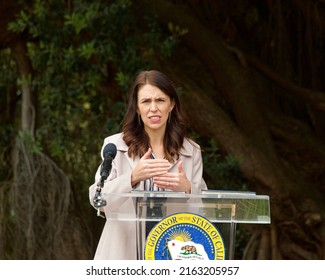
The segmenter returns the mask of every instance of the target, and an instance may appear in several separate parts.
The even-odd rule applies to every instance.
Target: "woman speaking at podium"
[[[203,170],[202,159],[200,147],[186,136],[187,122],[174,86],[167,76],[159,71],[141,71],[136,77],[133,86],[131,87],[127,111],[122,122],[122,132],[105,138],[103,148],[109,143],[115,144],[117,151],[116,156],[112,162],[110,173],[102,188],[102,193],[129,193],[133,190],[158,191],[173,191],[189,193],[198,193],[207,188],[202,176]],[[136,240],[136,227],[135,222],[124,222],[106,221],[95,255],[94,259],[131,260],[137,259]],[[134,205],[129,203],[125,203],[121,205],[112,205],[108,202],[101,210],[105,212],[106,217],[110,216],[111,207],[119,207],[119,211],[126,212],[135,212]],[[100,166],[95,174],[95,182],[89,189],[89,196],[92,206],[100,175]]]

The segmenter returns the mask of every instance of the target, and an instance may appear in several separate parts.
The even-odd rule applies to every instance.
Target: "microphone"
[[[97,216],[101,216],[99,208],[106,206],[106,200],[104,200],[101,196],[101,188],[103,187],[104,183],[104,182],[108,177],[111,171],[112,163],[112,162],[115,157],[117,153],[117,149],[115,144],[109,143],[104,147],[103,152],[103,157],[104,159],[101,167],[100,174],[101,177],[99,182],[98,182],[96,191],[95,196],[93,200],[94,205],[97,209]]]
[[[115,144],[111,143],[110,143],[106,145],[103,150],[103,156],[104,160],[102,165],[100,173],[101,177],[101,182],[103,182],[106,180],[110,173],[112,164],[112,161],[115,157],[117,153],[117,149]]]

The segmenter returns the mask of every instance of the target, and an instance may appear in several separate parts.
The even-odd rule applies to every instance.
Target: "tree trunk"
[[[20,80],[21,86],[22,101],[21,112],[21,127],[23,131],[29,131],[34,136],[36,115],[35,97],[32,90],[32,67],[29,59],[27,55],[27,49],[25,43],[19,40],[13,45],[12,50],[13,54],[17,63],[21,78]]]
[[[190,15],[188,10],[183,5],[174,5],[167,1],[155,1],[156,12],[161,23],[166,26],[169,22],[189,30],[187,34],[181,37],[181,42],[197,56],[203,66],[197,67],[208,67],[210,77],[214,82],[217,89],[226,95],[234,116],[233,120],[224,112],[213,98],[206,93],[216,90],[199,87],[200,81],[194,81],[185,75],[183,63],[189,58],[178,53],[174,56],[180,58],[164,64],[163,69],[167,69],[171,77],[182,86],[185,93],[182,97],[183,103],[196,130],[202,135],[212,137],[223,147],[226,152],[235,156],[239,161],[239,166],[245,175],[259,193],[269,194],[271,198],[272,223],[278,227],[278,240],[282,240],[284,235],[288,238],[286,242],[277,244],[284,258],[310,258],[315,259],[324,257],[324,242],[325,238],[323,221],[324,217],[323,195],[306,180],[286,162],[279,158],[268,127],[264,108],[260,108],[258,99],[259,93],[254,86],[256,77],[249,68],[243,66],[232,54],[218,36],[211,32],[198,21]],[[296,241],[289,236],[300,235],[300,239]],[[294,227],[282,227],[288,223],[292,223]],[[313,214],[307,216],[312,219],[311,223],[306,217],[307,212]],[[262,241],[265,247],[266,234]],[[205,78],[201,74],[198,79]],[[266,253],[271,251],[263,249]],[[272,257],[271,253],[268,258]]]

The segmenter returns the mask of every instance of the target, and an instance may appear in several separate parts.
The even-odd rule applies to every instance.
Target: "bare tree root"
[[[263,229],[261,233],[260,243],[259,244],[257,254],[257,259],[262,260],[267,260],[271,258],[270,251],[270,233],[268,229]]]
[[[6,227],[7,229],[6,217],[7,213],[6,208],[7,210],[8,204],[6,199],[6,195],[8,188],[8,184],[5,182],[1,182],[0,189],[0,241],[1,239],[0,246],[0,259],[5,259],[5,253],[6,245],[5,247],[6,241]]]
[[[60,234],[62,233],[68,211],[71,190],[69,180],[62,170],[49,158],[45,155],[41,153],[31,153],[28,149],[26,144],[21,138],[17,138],[16,145],[13,156],[14,179],[10,193],[12,210],[11,210],[15,226],[15,244],[13,244],[13,257],[20,259],[56,259],[60,258],[60,254],[57,250],[62,247]]]
[[[278,245],[277,230],[275,225],[271,225],[271,259],[274,260],[281,260],[283,258],[279,250]]]
[[[243,259],[246,260],[252,260],[256,259],[256,251],[258,247],[260,236],[261,233],[258,231],[254,231],[252,234],[250,239],[244,250],[243,255]]]
[[[280,224],[278,230],[281,236],[281,240],[279,240],[280,247],[283,248],[283,254],[289,259],[305,259],[310,260],[321,259],[322,254],[322,249],[319,240],[315,240],[315,236],[313,236],[311,227],[309,232],[303,229],[301,224],[300,224],[295,221],[289,221]],[[286,246],[281,246],[281,244],[286,244]]]

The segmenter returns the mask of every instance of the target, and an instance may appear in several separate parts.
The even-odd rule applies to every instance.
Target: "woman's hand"
[[[181,160],[178,164],[178,173],[171,173],[173,172],[166,173],[162,175],[156,176],[153,179],[154,184],[159,188],[164,189],[169,189],[173,191],[185,192],[186,193],[191,193],[191,183],[187,178],[183,170],[182,164]]]
[[[151,159],[150,156],[152,153],[152,151],[150,147],[148,150],[140,160],[139,162],[133,170],[132,173],[131,178],[131,182],[132,186],[133,186],[139,182],[156,176],[161,176],[167,173],[171,166],[171,165],[167,160],[163,159]]]

